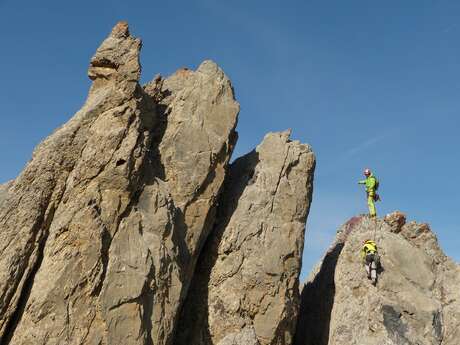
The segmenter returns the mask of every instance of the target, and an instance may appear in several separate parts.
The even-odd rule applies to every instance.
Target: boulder
[[[401,232],[402,228],[406,223],[406,215],[403,213],[399,211],[392,212],[394,213],[389,214],[384,217],[384,221],[390,226],[390,230],[395,233],[397,233]]]

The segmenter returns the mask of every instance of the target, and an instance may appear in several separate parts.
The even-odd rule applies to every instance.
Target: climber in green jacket
[[[377,282],[377,269],[380,261],[375,241],[367,239],[363,242],[363,246],[360,253],[362,261],[365,266],[367,274],[368,279],[372,279],[372,284],[375,286]]]
[[[358,182],[360,184],[364,184],[366,187],[368,207],[369,207],[369,213],[370,217],[376,217],[376,212],[375,201],[381,200],[379,196],[376,192],[378,188],[379,184],[378,179],[374,176],[370,170],[371,169],[365,169],[364,172],[365,177],[366,175],[366,179]]]

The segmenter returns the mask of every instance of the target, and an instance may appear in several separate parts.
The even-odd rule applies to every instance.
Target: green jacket
[[[376,183],[376,179],[372,173],[371,175],[364,180],[359,181],[358,183],[361,184],[365,184],[366,186],[366,190],[368,193],[373,192],[375,192]]]
[[[370,253],[377,253],[377,246],[375,242],[373,241],[367,241],[363,246],[360,253],[361,257],[362,260],[364,261],[367,254]]]

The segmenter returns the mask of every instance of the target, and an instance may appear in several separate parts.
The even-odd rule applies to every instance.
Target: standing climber
[[[360,254],[361,254],[362,261],[365,266],[368,278],[372,280],[372,284],[375,286],[377,282],[377,269],[379,262],[379,258],[377,250],[377,244],[372,240],[365,240]]]
[[[379,182],[377,178],[373,175],[369,168],[364,170],[364,174],[367,178],[358,182],[359,184],[363,184],[366,186],[367,200],[369,209],[369,213],[370,217],[376,217],[376,211],[375,202],[381,199],[380,198],[379,195],[375,192],[377,191],[379,186]]]

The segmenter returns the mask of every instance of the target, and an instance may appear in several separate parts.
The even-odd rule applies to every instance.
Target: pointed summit
[[[131,36],[129,32],[129,27],[127,22],[122,21],[116,24],[108,38],[100,46],[91,60],[88,75],[91,80],[108,81],[116,81],[120,82],[125,81],[137,83],[140,77],[141,67],[139,60],[139,55],[142,44],[140,39]]]
[[[110,36],[116,38],[127,38],[129,35],[130,37],[129,28],[129,24],[125,21],[120,21],[113,28]]]

